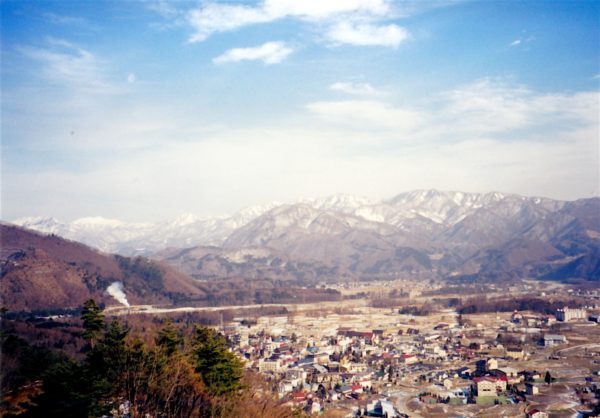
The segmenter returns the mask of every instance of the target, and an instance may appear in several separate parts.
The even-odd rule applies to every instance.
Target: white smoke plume
[[[122,304],[127,307],[131,306],[130,305],[124,292],[124,288],[122,283],[119,281],[115,281],[117,282],[114,282],[106,289],[108,293],[109,294],[115,299]]]

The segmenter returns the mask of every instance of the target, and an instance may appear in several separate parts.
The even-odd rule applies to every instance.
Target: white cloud
[[[394,24],[386,25],[375,25],[363,23],[358,23],[340,22],[331,27],[327,35],[330,40],[336,43],[340,43],[361,46],[383,46],[396,48],[409,37],[409,33],[403,28]]]
[[[266,64],[276,64],[282,62],[287,56],[293,52],[292,48],[286,47],[284,42],[268,42],[256,47],[242,48],[234,48],[227,51],[221,55],[213,59],[214,64],[219,64],[249,60],[258,60],[263,62]]]
[[[311,19],[318,20],[327,19],[342,14],[364,14],[376,16],[383,16],[391,11],[390,2],[385,0],[304,0],[300,1],[296,0],[265,0],[261,7],[262,9],[275,18],[281,18],[289,16],[296,17],[303,19]]]
[[[246,26],[271,22],[287,18],[318,23],[317,28],[328,28],[328,38],[337,43],[346,43],[355,45],[388,46],[397,47],[408,35],[408,31],[394,24],[382,25],[373,23],[392,16],[392,8],[390,0],[349,0],[345,1],[333,0],[264,0],[254,7],[241,4],[226,4],[209,2],[187,13],[187,21],[194,31],[189,38],[189,42],[202,42],[215,33],[232,31]]]
[[[514,41],[510,43],[510,46],[516,46],[520,45],[522,41],[519,39],[518,39],[514,40]]]
[[[136,79],[136,75],[133,73],[129,73],[127,77],[127,82],[130,83],[135,83],[137,78]]]
[[[361,83],[341,82],[337,82],[330,85],[329,90],[341,92],[352,95],[363,96],[379,96],[383,93],[374,88],[368,83]]]
[[[200,42],[204,40],[214,33],[234,30],[244,26],[272,21],[273,17],[266,13],[264,9],[240,5],[233,5],[212,3],[208,3],[197,9],[190,11],[188,15],[188,20],[195,32],[189,39],[190,42]]]

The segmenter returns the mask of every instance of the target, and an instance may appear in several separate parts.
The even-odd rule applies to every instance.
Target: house
[[[292,399],[295,403],[299,403],[303,402],[307,400],[307,396],[306,392],[302,391],[296,391],[292,393]]]
[[[456,373],[459,377],[464,378],[468,378],[470,375],[472,371],[471,370],[469,367],[464,366],[456,370]]]
[[[356,383],[351,386],[352,393],[363,393],[363,387],[361,384],[357,383]]]
[[[520,323],[523,318],[523,317],[519,312],[515,310],[511,316],[511,322],[516,323]]]
[[[278,383],[278,392],[281,397],[288,393],[292,392],[295,386],[294,382],[293,382],[289,380],[284,380]]]
[[[537,409],[533,409],[527,412],[527,417],[530,418],[548,418],[548,414]]]
[[[374,335],[381,339],[385,334],[385,330],[381,329],[374,329],[373,331],[372,329],[373,335]]]
[[[543,337],[543,345],[546,347],[551,347],[557,345],[565,344],[569,342],[568,341],[564,335],[552,334],[545,334]]]
[[[314,355],[314,359],[317,363],[322,365],[324,364],[328,364],[329,362],[329,356],[327,353],[323,352],[322,353],[318,353]]]
[[[525,356],[525,353],[522,347],[512,346],[514,347],[508,347],[506,350],[506,357],[511,359],[518,360],[523,360]]]
[[[342,395],[350,395],[352,392],[352,387],[347,385],[343,385],[345,386],[341,386],[338,390]]]
[[[485,376],[479,377],[473,379],[477,386],[477,396],[496,396],[498,392],[503,392],[506,390],[507,382],[507,378],[504,376]]]
[[[505,374],[508,380],[508,384],[517,384],[523,380],[523,377],[519,375],[517,370],[513,368],[509,367],[504,367],[497,369],[501,372]]]
[[[552,315],[542,316],[542,323],[547,326],[550,326],[556,322],[556,317]]]
[[[535,395],[539,394],[539,388],[535,385],[531,383],[527,383],[525,384],[526,390],[526,394],[529,395]]]
[[[373,332],[365,331],[367,332],[362,331],[358,331],[350,330],[341,326],[338,330],[338,335],[344,336],[352,339],[363,340],[367,344],[371,344],[375,343],[379,340],[379,336],[374,334]]]
[[[400,361],[405,364],[410,365],[408,364],[413,364],[418,362],[418,359],[416,355],[415,354],[403,353],[400,358]]]
[[[478,360],[476,363],[476,368],[478,372],[485,372],[490,370],[494,370],[498,368],[498,364],[497,360],[493,358],[490,358],[486,360]]]
[[[283,368],[282,363],[280,358],[276,357],[271,357],[271,358],[259,360],[258,366],[259,370],[261,373],[266,372],[278,372]]]

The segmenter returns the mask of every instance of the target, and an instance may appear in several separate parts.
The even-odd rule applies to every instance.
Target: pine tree
[[[113,320],[108,328],[99,344],[100,349],[105,369],[105,374],[108,380],[112,382],[117,382],[125,368],[126,356],[126,350],[125,339],[129,331],[123,328],[117,320]]]
[[[125,342],[128,331],[124,329],[119,322],[115,319],[111,323],[95,346],[87,353],[85,364],[86,381],[89,383],[89,391],[90,395],[94,401],[92,404],[92,412],[98,416],[108,412],[109,407],[113,404],[116,398],[123,390],[123,379],[126,369],[126,360],[127,352]]]
[[[82,337],[87,340],[92,348],[93,348],[99,334],[104,327],[104,315],[102,314],[102,310],[97,304],[94,299],[89,299],[84,304],[81,316],[83,323],[84,333],[83,331]]]
[[[156,344],[160,347],[162,347],[169,356],[176,352],[182,343],[182,339],[178,334],[177,330],[169,319],[166,324],[159,332],[158,336],[156,340]]]
[[[92,405],[94,400],[90,395],[88,389],[88,385],[81,366],[76,362],[65,357],[57,359],[55,363],[41,376],[43,382],[42,391],[38,396],[34,397],[31,405],[28,405],[28,410],[22,415],[27,418],[79,417],[96,416],[92,412]]]
[[[243,376],[243,367],[241,361],[233,353],[228,350],[224,337],[211,329],[201,327],[196,329],[193,352],[196,367],[196,371],[200,373],[202,380],[209,391],[214,395],[225,395],[234,393],[242,388],[241,379]]]

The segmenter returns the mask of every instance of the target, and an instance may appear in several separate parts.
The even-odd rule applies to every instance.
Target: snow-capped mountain
[[[321,198],[303,199],[297,203],[285,204],[275,202],[243,209],[229,217],[209,218],[200,218],[192,214],[184,214],[175,219],[157,223],[128,223],[100,217],[86,217],[67,223],[62,223],[53,218],[23,218],[13,221],[18,225],[46,233],[51,233],[88,244],[104,251],[126,254],[148,254],[169,247],[183,248],[200,245],[236,247],[265,245],[275,238],[287,236],[288,240],[298,234],[336,235],[350,230],[373,231],[383,236],[404,235],[403,242],[418,239],[435,240],[435,236],[450,241],[469,241],[474,245],[481,245],[487,235],[505,234],[512,229],[493,221],[508,217],[510,224],[519,211],[524,211],[520,219],[527,218],[528,212],[533,218],[558,209],[565,203],[548,199],[531,198],[494,192],[485,194],[429,190],[418,190],[400,194],[390,199],[380,201],[340,194]]]
[[[230,217],[201,218],[193,214],[184,214],[175,219],[153,223],[128,223],[117,220],[100,217],[87,217],[68,222],[60,222],[54,218],[29,217],[16,219],[11,223],[30,229],[49,234],[54,234],[72,240],[81,242],[107,252],[114,252],[126,255],[149,254],[170,247],[188,247],[196,245],[221,245],[231,233],[266,212],[280,204],[273,201],[273,203],[245,208]]]
[[[471,193],[430,190],[418,190],[399,194],[392,198],[379,201],[345,195],[337,195],[315,199],[304,199],[295,203],[273,203],[244,209],[229,217],[203,219],[189,214],[167,222],[131,224],[97,217],[79,219],[69,223],[62,223],[52,218],[24,218],[14,222],[18,225],[80,241],[103,250],[127,255],[156,253],[168,248],[173,248],[159,255],[198,277],[216,277],[220,274],[258,275],[266,273],[287,276],[298,269],[312,277],[343,275],[366,276],[416,274],[430,276],[457,275],[482,271],[504,271],[508,265],[523,274],[544,275],[579,256],[587,256],[585,263],[566,270],[579,272],[594,265],[589,259],[600,246],[600,198],[570,202],[500,193]],[[176,248],[205,248],[180,254]],[[200,271],[210,265],[210,274]],[[244,254],[236,258],[230,254]]]

